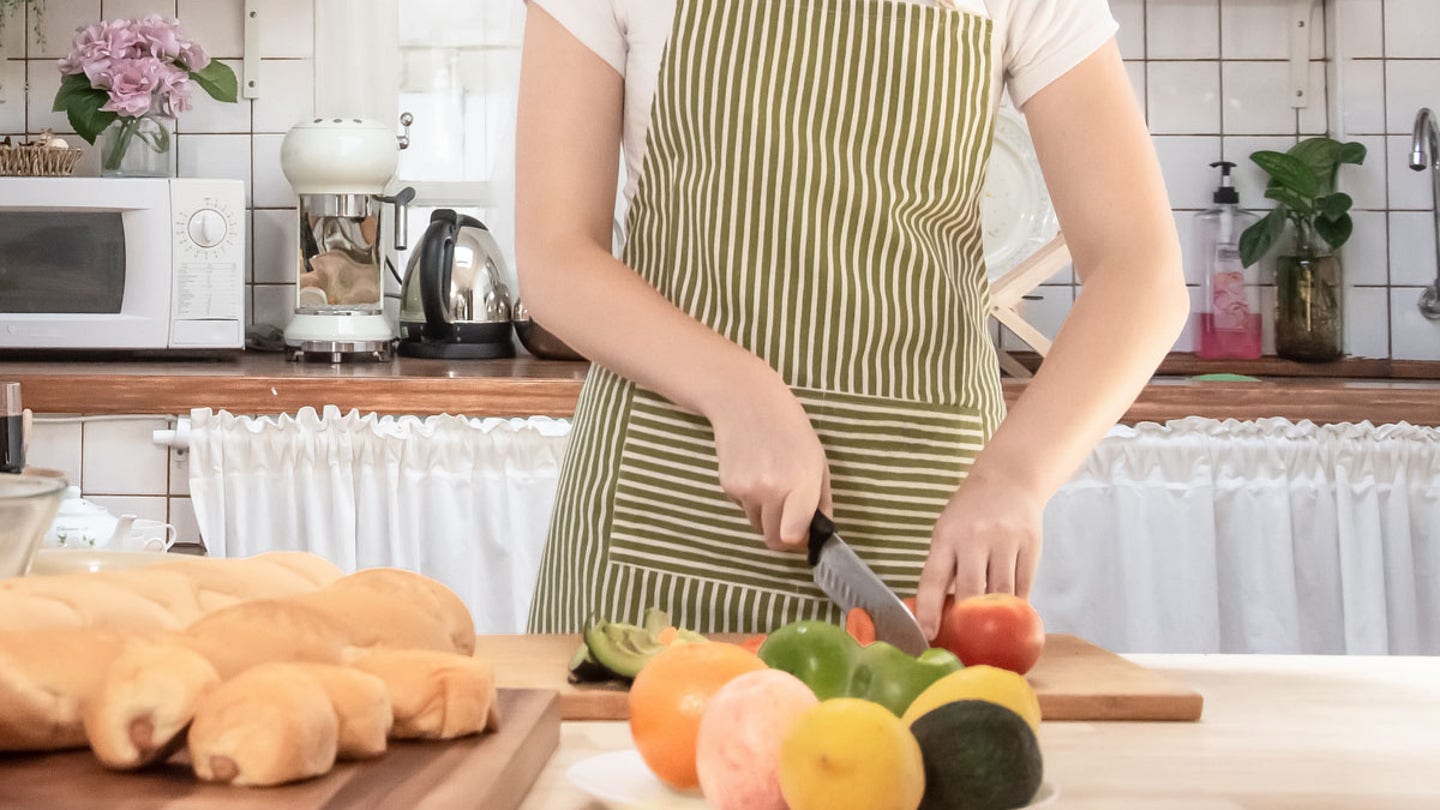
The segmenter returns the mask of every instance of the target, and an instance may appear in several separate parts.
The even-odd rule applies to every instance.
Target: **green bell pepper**
[[[915,658],[882,641],[863,648],[843,628],[825,622],[803,621],[786,626],[770,634],[759,650],[759,656],[769,667],[790,673],[809,686],[821,701],[839,697],[854,697],[874,702],[901,716],[918,695],[940,678],[963,667],[951,652],[932,648]]]

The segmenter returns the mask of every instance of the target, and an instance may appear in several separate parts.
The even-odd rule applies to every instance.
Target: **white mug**
[[[176,542],[177,532],[173,525],[159,521],[138,519],[133,524],[128,534],[120,543],[120,550],[126,551],[163,553],[169,550]]]

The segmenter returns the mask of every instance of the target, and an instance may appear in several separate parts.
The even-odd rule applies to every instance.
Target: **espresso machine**
[[[284,334],[286,351],[293,359],[333,363],[353,361],[383,361],[391,359],[396,334],[384,311],[384,272],[393,252],[406,249],[406,215],[415,191],[406,187],[391,197],[385,194],[396,173],[400,151],[408,146],[409,115],[402,117],[405,134],[397,136],[391,127],[379,122],[355,118],[319,118],[296,125],[286,134],[281,147],[281,169],[299,197],[298,221],[300,253],[297,258],[295,313]],[[393,238],[387,240],[382,223],[387,215],[393,221]]]

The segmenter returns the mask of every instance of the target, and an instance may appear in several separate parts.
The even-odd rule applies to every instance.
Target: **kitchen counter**
[[[247,354],[216,361],[0,362],[0,380],[20,380],[26,405],[40,413],[133,414],[183,414],[195,407],[206,407],[247,414],[271,414],[327,405],[384,413],[460,413],[473,416],[569,416],[574,409],[587,364],[521,359],[453,362],[403,358],[391,363],[335,366],[291,363],[278,354]],[[1147,387],[1123,420],[1128,423],[1171,420],[1192,416],[1243,419],[1278,417],[1322,423],[1349,422],[1440,424],[1440,364],[1357,361],[1333,365],[1338,375],[1361,369],[1402,378],[1372,379],[1283,375],[1311,370],[1281,361],[1261,361],[1257,364],[1209,364],[1179,355],[1161,371],[1187,375],[1224,370],[1272,375],[1259,382],[1196,382],[1187,376],[1160,377]],[[1004,394],[1011,403],[1024,391],[1026,381],[1006,379]]]
[[[1205,693],[1204,717],[1199,723],[1044,723],[1041,733],[1047,780],[1060,790],[1055,810],[1266,810],[1321,809],[1430,810],[1440,806],[1440,680],[1440,658],[1143,655],[1129,657]],[[570,723],[563,726],[561,745],[524,804],[522,810],[598,810],[605,807],[569,784],[564,771],[588,756],[631,746],[625,723]]]

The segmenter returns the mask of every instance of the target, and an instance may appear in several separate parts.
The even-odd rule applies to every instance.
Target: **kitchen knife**
[[[810,527],[808,558],[815,582],[846,613],[856,608],[864,608],[873,620],[877,639],[891,644],[910,655],[918,655],[930,647],[928,641],[911,611],[836,533],[834,523],[823,513],[817,512]]]

